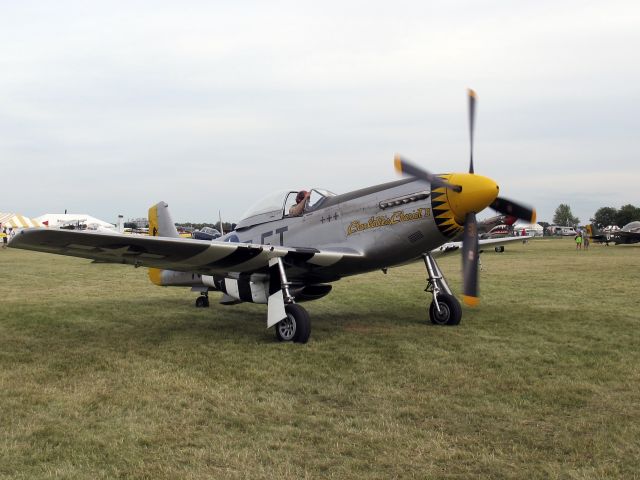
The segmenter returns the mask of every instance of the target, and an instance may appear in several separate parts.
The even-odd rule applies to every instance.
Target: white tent
[[[86,214],[56,214],[48,213],[35,218],[39,223],[45,226],[57,228],[65,224],[73,223],[77,222],[81,224],[92,225],[96,225],[105,228],[114,228],[114,224],[101,220]]]
[[[0,212],[0,224],[4,227],[19,228],[38,227],[42,225],[35,219],[28,218],[16,213],[4,213]]]
[[[543,236],[544,230],[540,224],[536,223],[533,224],[529,223],[516,223],[513,227],[515,233],[520,234],[524,228],[526,235],[533,236]]]

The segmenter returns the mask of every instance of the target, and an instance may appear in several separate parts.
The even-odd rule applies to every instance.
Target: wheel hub
[[[438,307],[440,308],[440,312],[436,309],[434,309],[434,318],[438,324],[446,324],[450,316],[450,310],[447,304],[443,302],[438,302]]]
[[[295,320],[291,314],[287,314],[287,317],[278,323],[277,327],[280,335],[283,340],[288,341],[292,340],[294,338],[296,330],[296,324]]]

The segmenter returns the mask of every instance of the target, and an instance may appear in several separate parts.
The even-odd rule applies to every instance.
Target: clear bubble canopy
[[[237,226],[247,226],[281,218],[287,215],[290,207],[296,203],[295,200],[297,193],[302,189],[283,189],[271,193],[253,204],[244,214]],[[314,188],[310,190],[310,195],[305,210],[311,210],[320,205],[326,198],[335,196],[335,194],[327,190]]]

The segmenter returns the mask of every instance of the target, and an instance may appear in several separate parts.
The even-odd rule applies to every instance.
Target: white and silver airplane
[[[180,239],[165,203],[160,202],[149,210],[150,236],[129,236],[110,233],[56,230],[37,228],[23,230],[12,239],[10,247],[88,258],[101,262],[119,263],[148,267],[150,278],[158,285],[190,286],[203,292],[196,305],[208,306],[208,293],[215,290],[223,293],[222,303],[252,302],[267,304],[267,327],[275,326],[276,337],[282,341],[307,342],[311,331],[310,317],[300,302],[321,298],[331,291],[332,283],[344,277],[423,260],[427,271],[427,291],[434,295],[429,310],[430,319],[434,324],[455,325],[461,321],[462,310],[431,253],[462,233],[463,299],[470,306],[478,303],[478,265],[479,245],[476,214],[489,207],[501,213],[534,222],[536,210],[498,196],[499,187],[492,179],[475,174],[473,164],[473,129],[476,96],[469,90],[469,107],[471,155],[468,173],[434,175],[397,155],[394,167],[410,177],[338,195],[322,189],[311,189],[300,204],[301,214],[291,215],[290,210],[299,191],[285,190],[270,196],[253,206],[232,231],[214,240]]]

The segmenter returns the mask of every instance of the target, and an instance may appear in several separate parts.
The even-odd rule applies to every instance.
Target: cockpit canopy
[[[296,196],[300,190],[288,189],[274,192],[264,197],[249,208],[242,217],[236,227],[238,229],[250,227],[259,224],[281,219],[288,216],[289,210],[291,206],[295,205]],[[310,195],[304,210],[306,212],[312,211],[320,207],[327,198],[335,196],[335,194],[327,190],[314,188],[310,190]]]
[[[623,227],[622,230],[628,232],[640,232],[640,221],[632,221]]]

